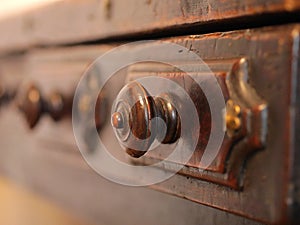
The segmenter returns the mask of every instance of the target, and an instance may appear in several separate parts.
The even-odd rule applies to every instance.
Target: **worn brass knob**
[[[30,128],[34,128],[44,113],[50,115],[53,120],[57,121],[61,119],[71,107],[69,102],[66,97],[61,94],[57,92],[53,92],[46,98],[43,97],[41,92],[37,86],[31,85],[27,90],[19,101],[18,105],[20,110],[24,113],[27,122]]]
[[[111,122],[112,126],[117,137],[122,146],[125,147],[127,153],[131,156],[137,158],[145,154],[150,148],[155,139],[164,144],[170,144],[176,142],[180,136],[180,118],[177,111],[172,103],[172,98],[167,94],[165,94],[155,97],[150,96],[146,89],[138,82],[134,81],[125,86],[118,95],[112,111]]]

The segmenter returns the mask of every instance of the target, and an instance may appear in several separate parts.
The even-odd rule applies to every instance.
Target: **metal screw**
[[[237,131],[241,128],[242,124],[241,125],[241,120],[240,116],[241,110],[240,106],[236,104],[231,100],[228,100],[226,104],[226,109],[227,107],[226,113],[227,111],[226,118],[226,126],[230,136],[231,136]]]
[[[120,112],[116,112],[112,114],[111,121],[113,127],[117,129],[125,128],[124,127],[124,120],[122,114]]]

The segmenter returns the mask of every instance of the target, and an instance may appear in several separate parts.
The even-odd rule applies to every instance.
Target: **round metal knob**
[[[149,149],[155,139],[159,140],[161,143],[168,144],[176,142],[180,136],[180,118],[172,102],[172,98],[166,94],[153,98],[141,84],[137,82],[131,82],[122,89],[117,97],[116,102],[113,107],[113,110],[111,118],[111,123],[114,129],[114,131],[121,145],[126,148],[126,151],[130,156],[138,158],[145,154]]]
[[[49,114],[55,122],[61,119],[64,113],[65,109],[65,105],[66,101],[64,97],[59,93],[57,92],[53,92],[49,97],[49,98],[46,105],[47,105],[48,110],[47,110]]]
[[[38,87],[31,85],[25,93],[23,97],[19,102],[19,108],[24,114],[27,122],[30,128],[34,128],[40,119],[43,114],[49,114],[54,121],[57,121],[61,119],[65,113],[66,109],[66,101],[64,97],[58,92],[54,92],[46,99],[44,99]]]
[[[43,106],[43,102],[41,96],[41,94],[38,88],[32,85],[33,86],[30,86],[25,94],[23,99],[19,102],[19,106],[20,110],[24,113],[26,120],[30,128],[32,128],[36,125],[40,118],[42,111]]]

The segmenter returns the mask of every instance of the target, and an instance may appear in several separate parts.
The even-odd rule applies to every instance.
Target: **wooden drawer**
[[[190,201],[145,188],[138,188],[125,186],[112,183],[97,174],[87,165],[76,146],[70,118],[66,118],[59,122],[55,123],[47,116],[42,117],[34,129],[30,130],[23,115],[16,108],[15,101],[8,104],[3,104],[0,113],[0,132],[1,136],[0,143],[0,173],[18,185],[40,195],[45,199],[58,205],[76,216],[94,224],[144,224],[148,225],[157,224],[167,225],[176,224],[197,224],[201,221],[206,224],[232,224],[255,225],[259,223],[222,211],[200,205]],[[46,94],[56,89],[70,91],[70,87],[78,81],[82,72],[98,55],[108,50],[109,46],[82,46],[50,49],[34,50],[25,55],[6,57],[1,59],[1,79],[10,89],[18,85],[20,91],[26,89],[28,84],[38,84],[41,90]],[[116,83],[116,93],[125,83],[120,81],[120,84]],[[62,82],[68,84],[68,88],[61,87]]]
[[[185,166],[180,172],[164,182],[151,186],[152,188],[206,205],[240,215],[264,223],[280,224],[297,223],[299,179],[298,164],[299,156],[297,152],[299,121],[299,24],[287,25],[204,35],[176,37],[163,40],[187,47],[214,68],[214,61],[226,66],[225,75],[231,74],[231,67],[244,58],[249,62],[247,70],[249,78],[244,83],[255,90],[267,107],[266,136],[264,145],[242,156],[237,153],[243,152],[246,147],[235,142],[225,151],[221,165],[225,168],[218,170],[195,171],[196,164]],[[80,212],[82,202],[97,212],[97,207],[105,208],[92,201],[94,196],[102,196],[103,192],[110,193],[111,189],[115,190],[115,197],[105,199],[111,210],[117,209],[117,197],[124,198],[123,207],[133,198],[137,199],[140,194],[149,200],[155,199],[148,208],[157,216],[162,206],[177,211],[187,204],[187,209],[200,210],[201,206],[147,190],[118,186],[103,180],[94,173],[84,162],[76,147],[72,131],[70,120],[66,119],[58,123],[52,123],[44,117],[32,131],[26,131],[23,119],[10,107],[8,115],[4,109],[1,130],[1,147],[0,168],[3,173],[53,198],[64,196],[62,203]],[[24,66],[18,71],[12,66],[15,59],[3,58],[1,65],[4,82],[13,83],[22,79],[20,90],[24,88],[23,83],[37,83],[45,94],[55,88],[69,92],[79,79],[85,69],[96,57],[114,46],[94,45],[86,47],[72,47],[36,50],[19,57]],[[112,102],[120,90],[126,83],[139,77],[155,70],[156,66],[145,69],[143,65],[139,67],[132,67],[127,70],[122,70],[111,83],[108,107],[110,113]],[[120,148],[112,132],[109,118],[100,132],[111,145],[111,151],[121,156],[125,154]],[[195,215],[185,210],[185,220],[196,224],[201,220]],[[156,155],[146,154],[141,158],[133,162],[143,164],[155,159]],[[10,81],[11,71],[24,73],[23,77]],[[136,218],[141,218],[139,209],[131,209],[131,215],[137,212],[136,217],[127,220],[137,222]],[[171,211],[168,222],[178,219]],[[81,214],[97,216],[87,210],[83,210]],[[124,157],[127,163],[132,163],[131,159]],[[128,179],[135,179],[134,171]],[[155,219],[150,219],[155,223],[160,223]],[[65,82],[70,86],[65,88]],[[14,168],[9,165],[19,165]],[[74,191],[72,185],[77,185]],[[79,198],[80,193],[86,193]]]

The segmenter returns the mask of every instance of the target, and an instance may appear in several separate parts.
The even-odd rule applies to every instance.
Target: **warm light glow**
[[[1,4],[0,9],[0,19],[1,19],[14,15],[33,9],[59,0],[1,0],[0,3]]]

